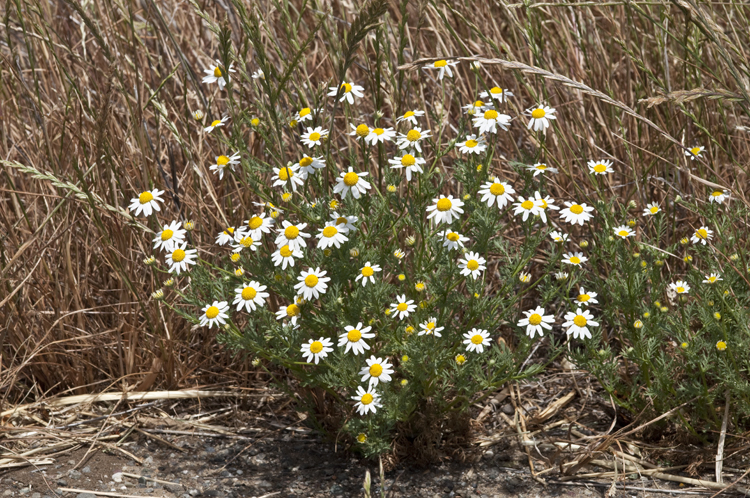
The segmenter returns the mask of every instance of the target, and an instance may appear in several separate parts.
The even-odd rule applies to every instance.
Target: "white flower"
[[[366,359],[367,366],[363,367],[360,372],[362,382],[367,382],[369,379],[369,388],[373,388],[380,382],[386,383],[392,380],[391,374],[395,371],[385,358],[378,358],[373,355],[368,359]]]
[[[507,204],[513,200],[512,196],[515,192],[514,188],[506,182],[500,181],[496,176],[493,181],[485,183],[479,191],[478,189],[478,194],[482,194],[481,202],[486,202],[490,208],[496,202],[499,209],[503,209]]]
[[[216,64],[212,68],[203,70],[207,75],[203,78],[202,82],[208,84],[217,83],[220,90],[224,88],[230,79],[229,74],[223,74],[221,68],[221,62],[216,59]],[[228,73],[236,72],[233,68],[233,62],[228,69]]]
[[[461,268],[461,275],[467,276],[471,275],[474,280],[476,280],[486,268],[485,264],[486,260],[477,253],[470,251],[464,255],[464,259],[459,259],[459,268]]]
[[[131,199],[131,202],[128,209],[133,213],[133,216],[139,216],[142,211],[144,216],[150,216],[153,211],[160,211],[161,209],[158,202],[165,202],[160,196],[165,192],[155,188],[150,191],[144,191],[136,198]]]
[[[360,270],[360,272],[354,281],[362,280],[362,287],[366,286],[368,279],[373,284],[375,283],[374,274],[376,272],[380,272],[382,268],[378,265],[373,265],[368,261]]]
[[[446,327],[437,327],[437,318],[431,316],[427,321],[420,323],[420,331],[418,332],[418,336],[427,335],[432,335],[436,337],[441,337],[441,332]]]
[[[537,308],[529,310],[523,312],[526,317],[520,320],[517,324],[520,327],[526,327],[526,333],[532,340],[537,332],[541,338],[543,335],[543,329],[551,330],[555,320],[553,315],[544,315],[545,311],[544,307],[537,307]]]
[[[354,327],[346,325],[345,328],[346,332],[339,336],[338,347],[346,346],[344,353],[346,354],[351,350],[354,355],[364,354],[366,348],[368,351],[371,347],[366,343],[364,339],[368,339],[376,337],[374,333],[369,333],[372,328],[369,326],[362,329],[362,322],[360,322]]]
[[[716,191],[712,192],[709,197],[709,201],[712,203],[715,202],[718,204],[723,204],[724,201],[729,197],[729,193],[725,190],[721,191]]]
[[[227,227],[225,230],[219,233],[215,241],[217,245],[223,246],[230,243],[234,241],[235,231],[234,227]]]
[[[458,147],[461,153],[468,154],[472,153],[477,155],[482,153],[486,150],[487,146],[486,142],[483,136],[480,135],[478,139],[476,135],[472,134],[472,135],[467,136],[465,141],[456,144],[456,147]]]
[[[306,361],[310,364],[314,359],[314,363],[317,365],[321,359],[326,358],[328,354],[334,350],[331,346],[333,345],[332,340],[322,337],[317,340],[310,339],[308,343],[302,345],[301,350]]]
[[[204,132],[210,133],[212,131],[216,128],[218,127],[222,127],[227,122],[229,118],[225,116],[220,120],[216,120],[212,121],[210,125],[205,128],[204,127]]]
[[[492,98],[497,100],[501,103],[506,102],[508,97],[512,97],[513,93],[507,90],[502,89],[496,86],[491,88],[489,92],[483,91],[479,94],[481,98],[485,99],[491,96]]]
[[[306,145],[311,149],[317,145],[321,145],[323,137],[328,136],[328,130],[321,127],[312,128],[308,126],[306,132],[301,135],[301,142]]]
[[[678,281],[669,284],[669,287],[673,290],[678,294],[685,294],[689,292],[690,291],[690,287],[686,282],[678,280]]]
[[[661,211],[660,206],[656,203],[649,203],[646,207],[643,212],[643,215],[646,216],[654,215],[660,212]]]
[[[214,171],[214,174],[219,173],[220,180],[223,179],[224,169],[229,166],[235,172],[235,166],[239,164],[240,154],[236,153],[229,157],[222,155],[216,157],[216,164],[211,165],[208,170]]]
[[[363,97],[363,93],[364,87],[351,83],[345,81],[338,87],[329,87],[329,91],[328,96],[335,97],[338,93],[340,88],[343,90],[340,97],[339,102],[341,102],[346,99],[349,104],[354,104],[354,96],[359,98]]]
[[[415,300],[406,300],[406,295],[405,294],[401,295],[396,295],[396,303],[391,304],[391,307],[390,311],[397,317],[401,320],[408,317],[410,313],[413,313],[416,309],[416,305],[413,304]]]
[[[186,249],[187,244],[186,242],[179,246],[175,244],[174,249],[166,258],[166,263],[170,265],[169,272],[179,274],[183,271],[188,271],[189,269],[188,265],[195,265],[196,263],[195,258],[197,258],[197,249]]]
[[[533,126],[534,131],[545,130],[550,126],[549,120],[556,119],[555,112],[557,111],[553,108],[541,104],[538,106],[527,110],[526,112],[530,114],[531,118],[527,127],[530,130]]]
[[[422,131],[420,127],[415,127],[405,134],[399,132],[397,143],[398,149],[406,149],[410,147],[421,153],[422,149],[420,144],[421,140],[431,137],[429,130]]]
[[[424,111],[416,110],[412,110],[405,113],[397,118],[397,123],[400,123],[404,121],[408,121],[412,123],[415,127],[418,123],[416,118],[425,115]]]
[[[305,155],[300,159],[298,163],[295,163],[295,166],[299,166],[300,171],[308,174],[314,174],[317,169],[321,169],[325,167],[325,163],[322,156],[312,157]]]
[[[684,151],[685,155],[691,158],[691,160],[694,160],[699,157],[702,157],[702,153],[705,149],[705,147],[703,146],[697,146],[690,149],[691,150],[686,150]]]
[[[529,218],[530,215],[535,216],[540,215],[542,208],[536,201],[535,197],[529,197],[527,200],[522,197],[518,197],[518,202],[513,204],[514,210],[514,215],[523,215],[522,220],[525,221]]]
[[[533,178],[544,173],[549,172],[554,173],[558,173],[558,169],[553,167],[549,167],[546,163],[537,163],[533,165],[525,165],[526,169],[533,172]]]
[[[345,229],[349,232],[353,232],[357,230],[357,229],[354,223],[358,222],[359,218],[353,215],[348,216],[344,216],[340,215],[337,211],[331,212],[331,220],[334,221],[337,226],[343,224]]]
[[[628,237],[634,236],[636,235],[634,231],[628,226],[627,225],[624,225],[616,227],[613,230],[615,235],[616,235],[624,239]]]
[[[294,286],[298,294],[303,296],[306,301],[319,298],[321,294],[325,294],[327,290],[327,282],[331,281],[330,277],[324,277],[328,273],[325,271],[321,271],[319,267],[314,270],[309,267],[307,271],[302,271],[298,279],[299,283]]]
[[[207,305],[202,309],[203,314],[200,318],[200,326],[205,327],[207,324],[209,329],[215,324],[218,328],[226,323],[228,316],[226,312],[229,308],[228,302],[224,301],[221,302],[215,301],[211,305]]]
[[[346,198],[347,194],[351,191],[353,197],[359,199],[361,195],[366,193],[371,187],[370,183],[361,178],[369,174],[367,172],[353,173],[353,168],[349,167],[347,172],[342,172],[337,180],[337,184],[334,188],[334,193],[340,193],[342,200]]]
[[[510,116],[498,113],[495,109],[488,109],[480,116],[473,117],[473,126],[478,128],[478,134],[489,133],[497,133],[497,126],[506,131],[507,131],[511,120]]]
[[[279,310],[276,314],[277,320],[291,319],[291,322],[294,328],[298,328],[297,322],[298,318],[301,314],[301,310],[298,304],[294,303],[287,306],[281,306]]]
[[[487,330],[474,328],[470,331],[465,333],[463,344],[467,344],[467,351],[472,352],[483,353],[485,347],[489,348],[491,342],[489,338],[489,334]]]
[[[575,253],[570,253],[564,254],[562,262],[568,264],[576,266],[580,266],[584,262],[588,261],[588,258],[584,256],[580,251]]]
[[[446,247],[450,250],[458,249],[458,247],[464,247],[465,242],[469,241],[469,238],[462,235],[449,229],[445,230],[436,234],[443,239],[443,246]]]
[[[539,215],[544,223],[547,223],[546,209],[556,210],[560,210],[559,206],[554,204],[555,200],[548,195],[542,198],[540,194],[537,190],[535,193],[535,203],[540,207]]]
[[[701,243],[706,246],[708,240],[712,240],[713,231],[702,225],[698,230],[697,229],[691,238],[691,240],[694,244]]]
[[[264,307],[265,303],[265,298],[269,297],[269,293],[265,292],[268,286],[262,285],[258,282],[253,280],[242,287],[236,288],[235,291],[236,295],[232,305],[237,304],[237,311],[240,311],[244,306],[248,313],[257,309],[257,307]]]
[[[253,72],[251,76],[252,76],[253,79],[265,79],[265,77],[264,73],[262,69],[258,69],[257,71]]]
[[[275,266],[282,266],[282,270],[285,270],[287,266],[293,267],[294,265],[295,258],[303,258],[303,253],[299,250],[292,250],[289,245],[283,245],[276,251],[272,255],[272,260]]]
[[[461,107],[466,111],[466,114],[472,116],[487,109],[493,108],[492,103],[485,104],[482,100],[478,100],[470,104]]]
[[[288,186],[290,183],[292,190],[296,192],[297,187],[303,185],[307,175],[306,171],[300,171],[299,165],[288,165],[281,168],[272,168],[275,175],[275,180],[272,186]]]
[[[573,300],[579,305],[584,305],[597,304],[598,300],[595,299],[598,294],[595,292],[586,292],[584,288],[580,286],[578,294]]]
[[[339,248],[345,242],[349,240],[345,234],[347,231],[344,224],[338,225],[333,222],[329,222],[323,229],[319,229],[317,237],[319,240],[317,247],[322,250],[332,246]]]
[[[709,275],[707,275],[703,281],[703,283],[711,284],[715,284],[718,280],[719,281],[723,280],[718,273],[712,273]]]
[[[253,239],[260,240],[262,239],[264,233],[270,233],[271,227],[275,221],[273,218],[266,218],[266,213],[262,212],[261,214],[252,216],[249,220],[245,220],[244,222],[247,226],[248,233]]]
[[[438,79],[441,81],[446,73],[449,77],[453,77],[453,73],[450,67],[454,67],[458,65],[458,61],[454,61],[438,60],[428,66],[423,67],[426,69],[439,69]]]
[[[462,208],[464,204],[460,199],[454,199],[452,195],[447,196],[441,195],[440,198],[433,198],[434,203],[426,208],[428,214],[427,218],[430,219],[434,218],[437,223],[445,223],[450,224],[454,219],[458,219],[460,214],[464,212]]]
[[[582,226],[594,216],[590,213],[594,211],[594,208],[584,203],[580,204],[568,202],[564,202],[567,207],[560,211],[560,216],[563,221],[572,224],[578,224]]]
[[[379,142],[384,144],[387,141],[392,141],[396,136],[396,131],[390,127],[385,129],[381,128],[374,128],[370,129],[370,133],[365,137],[365,141],[373,145],[377,144]]]
[[[590,160],[588,162],[589,174],[604,175],[615,172],[612,168],[612,162],[608,160],[596,161]]]
[[[563,327],[567,327],[566,331],[567,335],[573,335],[574,338],[591,338],[592,336],[587,326],[599,326],[599,323],[593,320],[594,317],[589,310],[583,311],[579,307],[576,312],[567,312],[563,319],[568,320],[562,324]]]
[[[256,251],[260,244],[260,239],[255,239],[244,231],[238,229],[235,232],[234,241],[235,243],[231,246],[234,253],[240,253],[243,249],[248,248],[252,251]]]
[[[284,220],[281,227],[278,231],[279,234],[275,240],[275,244],[278,246],[288,245],[291,250],[294,251],[300,250],[307,246],[305,238],[311,238],[310,234],[303,232],[303,230],[307,227],[307,223],[303,223],[295,225],[285,220]]]
[[[313,111],[308,107],[303,108],[295,115],[294,120],[298,122],[298,123],[302,123],[306,121],[312,121],[313,117]]]
[[[551,231],[550,236],[554,242],[567,242],[569,239],[569,235],[561,232],[555,231]]]
[[[555,274],[555,278],[558,280],[565,280],[568,278],[569,274],[566,272],[556,272]]]
[[[369,388],[366,391],[362,386],[358,386],[357,395],[351,398],[357,401],[355,407],[359,415],[363,416],[369,413],[369,412],[376,413],[377,408],[381,408],[380,397],[375,391]]]
[[[406,153],[401,156],[393,158],[388,161],[392,169],[396,169],[405,168],[407,181],[411,181],[413,173],[423,173],[421,165],[426,163],[425,159],[421,157],[416,157],[411,154]]]
[[[181,222],[174,220],[170,224],[164,225],[162,231],[159,232],[153,240],[154,244],[154,250],[159,249],[171,252],[174,248],[176,244],[183,243],[185,239],[186,230],[180,228],[181,226]]]

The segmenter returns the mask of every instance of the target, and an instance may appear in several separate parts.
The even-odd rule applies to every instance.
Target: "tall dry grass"
[[[345,64],[345,38],[361,4],[337,1],[218,1],[14,0],[3,3],[0,30],[0,145],[2,177],[0,184],[0,339],[2,404],[51,393],[96,391],[112,385],[126,390],[254,380],[254,371],[247,361],[218,346],[211,331],[191,328],[177,315],[151,301],[150,294],[163,280],[141,262],[151,254],[147,230],[125,212],[129,199],[152,185],[167,191],[169,218],[196,220],[195,242],[206,251],[215,234],[250,210],[253,192],[234,198],[208,171],[209,161],[219,154],[204,137],[190,112],[201,108],[211,120],[224,114],[226,98],[200,82],[203,68],[219,56],[218,29],[228,25],[237,65],[248,75],[262,56],[289,78],[279,91],[275,114],[258,116],[282,126],[301,105],[317,101]],[[482,90],[466,61],[459,66],[456,88],[443,95],[433,75],[408,66],[418,59],[440,57],[483,58],[482,75],[515,93],[516,111],[544,99],[558,108],[560,133],[550,134],[546,144],[516,143],[506,138],[496,169],[509,171],[507,160],[528,160],[542,146],[548,162],[562,171],[553,181],[558,195],[573,194],[587,173],[586,158],[613,158],[619,171],[607,188],[623,199],[640,203],[663,199],[665,193],[704,197],[710,184],[722,185],[744,202],[747,180],[750,91],[748,5],[739,1],[484,2],[396,1],[386,2],[382,24],[351,53],[347,77],[365,86],[369,94],[356,107],[364,116],[380,111],[391,118],[402,112],[404,102],[418,98],[428,110],[443,108],[454,116]],[[231,104],[254,109],[258,96],[240,71]],[[688,161],[680,145],[706,145],[705,161]],[[263,139],[248,131],[244,139],[251,154],[263,154]],[[427,125],[452,137],[451,121]],[[238,9],[246,9],[258,24],[244,25]],[[338,136],[335,146],[347,147],[347,136]]]

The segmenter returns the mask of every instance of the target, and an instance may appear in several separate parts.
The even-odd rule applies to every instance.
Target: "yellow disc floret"
[[[243,300],[251,300],[255,298],[257,294],[257,290],[252,287],[245,287],[242,291],[241,296]]]
[[[211,319],[215,318],[219,315],[219,311],[218,307],[214,306],[210,306],[206,311],[205,313],[207,318]]]

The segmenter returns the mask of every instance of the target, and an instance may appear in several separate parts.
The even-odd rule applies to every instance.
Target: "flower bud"
[[[197,121],[201,121],[204,117],[204,115],[203,111],[199,109],[199,110],[194,111],[193,116]]]

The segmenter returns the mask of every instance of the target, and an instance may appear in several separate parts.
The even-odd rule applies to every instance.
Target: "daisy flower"
[[[413,304],[415,300],[406,300],[405,294],[401,295],[396,295],[396,303],[391,304],[391,308],[390,311],[397,317],[401,320],[408,317],[410,313],[413,313],[416,309],[416,305]]]
[[[448,250],[452,250],[457,249],[460,247],[464,247],[465,242],[469,241],[469,238],[462,235],[449,229],[445,230],[436,234],[443,239],[443,246],[448,248]]]
[[[492,103],[486,105],[482,100],[478,100],[470,104],[461,107],[463,108],[468,115],[474,115],[485,110],[485,104],[488,109],[492,108]]]
[[[553,108],[541,104],[534,108],[527,109],[526,112],[530,114],[531,118],[527,127],[530,130],[533,126],[534,131],[546,130],[550,125],[550,119],[556,119],[555,112],[557,111]]]
[[[240,153],[236,153],[229,157],[222,155],[216,157],[216,164],[211,165],[208,170],[214,171],[214,174],[218,173],[221,181],[223,179],[224,169],[229,166],[234,172],[235,166],[239,163]]]
[[[564,202],[567,207],[560,211],[560,216],[563,221],[572,224],[578,224],[582,226],[594,216],[590,213],[594,211],[594,207],[589,206],[584,203],[580,204],[568,202]]]
[[[360,270],[359,275],[355,279],[355,283],[362,279],[362,287],[366,286],[368,279],[373,284],[375,283],[374,274],[376,272],[380,272],[382,268],[378,265],[373,265],[368,261]]]
[[[361,386],[359,386],[356,395],[351,398],[358,402],[354,406],[358,414],[363,416],[368,414],[369,412],[376,413],[377,408],[381,408],[380,397],[375,391],[369,388],[366,390]]]
[[[281,306],[279,310],[276,314],[277,320],[281,320],[290,319],[293,326],[297,329],[297,321],[301,314],[301,310],[298,304],[293,303],[287,306]]]
[[[308,343],[302,345],[301,350],[306,361],[311,364],[313,362],[317,365],[321,359],[327,358],[328,353],[333,352],[334,349],[331,347],[333,344],[330,339],[321,337],[317,340],[310,339]]]
[[[307,175],[307,172],[300,172],[300,167],[297,165],[290,165],[280,168],[272,168],[275,175],[275,180],[272,186],[286,186],[290,183],[292,190],[296,192],[297,187],[303,185]]]
[[[555,278],[558,280],[564,280],[568,278],[569,274],[566,272],[556,272],[555,274]]]
[[[263,212],[259,215],[254,215],[248,220],[244,221],[248,230],[248,234],[257,240],[261,240],[264,233],[270,233],[271,227],[275,221],[272,217],[265,218],[267,213]]]
[[[464,204],[460,199],[454,199],[452,195],[446,197],[441,194],[440,198],[434,198],[433,200],[434,204],[427,207],[426,209],[427,213],[431,213],[426,217],[429,219],[434,218],[437,223],[445,223],[450,224],[454,219],[458,219],[460,214],[464,212],[462,208]]]
[[[404,121],[407,121],[411,123],[416,126],[418,124],[417,117],[422,117],[425,113],[424,111],[416,110],[406,111],[402,116],[397,117],[397,123],[400,123]]]
[[[589,174],[604,175],[615,172],[612,168],[612,162],[608,160],[599,161],[595,161],[591,160],[593,161],[588,161]]]
[[[568,264],[576,266],[580,266],[580,265],[588,260],[588,258],[584,256],[582,252],[572,253],[564,254],[562,262]]]
[[[200,326],[205,327],[207,324],[209,329],[215,324],[218,328],[226,323],[228,316],[227,312],[229,308],[228,302],[224,301],[220,302],[215,300],[211,305],[207,305],[202,309],[203,314],[200,318]]]
[[[623,226],[615,227],[613,230],[615,235],[616,235],[624,239],[628,237],[634,236],[636,235],[634,231],[628,226],[626,225],[621,225]]]
[[[304,172],[307,174],[314,174],[317,169],[321,169],[325,167],[325,163],[322,156],[312,157],[305,155],[294,165],[299,167],[300,172]]]
[[[331,220],[335,222],[335,225],[344,225],[345,230],[352,232],[356,231],[357,229],[354,223],[358,222],[359,218],[356,216],[351,215],[349,216],[345,216],[339,215],[338,211],[331,212]]]
[[[162,231],[159,232],[153,240],[155,250],[159,249],[170,252],[174,249],[175,245],[184,242],[185,238],[186,230],[180,228],[181,226],[181,222],[174,220],[170,224],[164,225]]]
[[[522,197],[518,197],[518,202],[513,204],[514,210],[514,215],[523,215],[522,221],[526,221],[530,215],[536,216],[541,214],[542,208],[536,201],[534,197],[529,197],[527,200]]]
[[[275,266],[281,266],[283,271],[288,266],[293,267],[294,265],[295,258],[303,258],[303,253],[299,250],[292,250],[289,245],[283,245],[277,250],[272,254],[272,260]]]
[[[691,158],[691,160],[695,160],[697,158],[702,157],[702,153],[705,149],[705,147],[703,146],[697,146],[690,149],[691,150],[686,150],[684,151],[685,155]]]
[[[430,317],[427,321],[420,323],[420,331],[418,332],[418,336],[427,335],[433,335],[437,337],[441,337],[441,332],[446,327],[437,327],[437,319],[434,317]]]
[[[487,330],[473,328],[472,330],[464,334],[464,339],[463,344],[467,344],[467,351],[472,352],[483,353],[485,347],[490,348],[490,343],[489,334]]]
[[[595,299],[598,294],[594,292],[586,292],[584,288],[580,286],[577,296],[572,300],[579,305],[584,305],[597,304],[598,300]]]
[[[715,202],[718,204],[723,204],[724,201],[729,197],[729,193],[725,190],[721,191],[716,191],[712,192],[709,197],[709,201],[712,203]]]
[[[227,227],[224,231],[220,232],[217,237],[215,243],[218,245],[223,246],[230,243],[234,241],[235,231],[234,227]]]
[[[558,173],[558,169],[553,167],[549,167],[546,163],[537,163],[533,165],[527,165],[525,166],[527,170],[533,172],[533,178],[544,173],[549,172],[554,173]]]
[[[153,211],[160,211],[161,209],[158,202],[165,202],[160,196],[165,192],[155,188],[150,191],[144,191],[136,198],[131,199],[131,202],[128,209],[133,213],[134,216],[139,216],[142,211],[144,216],[150,216]]]
[[[481,154],[486,150],[487,146],[484,137],[480,135],[478,139],[476,135],[472,134],[472,135],[467,136],[465,141],[456,144],[456,148],[457,146],[462,154]]]
[[[294,251],[301,250],[302,248],[307,246],[305,238],[310,238],[311,235],[302,231],[307,227],[307,223],[303,223],[295,225],[285,220],[282,223],[282,227],[278,231],[279,234],[275,240],[275,244],[278,246],[288,245],[291,250]]]
[[[435,69],[439,69],[438,78],[441,81],[446,73],[449,77],[453,77],[453,73],[450,67],[454,67],[458,65],[458,61],[453,61],[439,60],[434,62],[431,66],[425,66],[425,68]]]
[[[379,142],[383,144],[387,141],[392,141],[396,136],[396,132],[393,128],[389,127],[390,128],[375,128],[370,130],[369,134],[365,137],[365,141],[373,145],[377,144]]]
[[[478,189],[478,194],[482,194],[481,202],[486,202],[489,207],[496,203],[499,209],[503,209],[509,202],[512,202],[513,198],[511,194],[515,193],[514,188],[506,182],[501,181],[496,177],[494,177],[493,181],[485,183],[479,191]]]
[[[363,367],[360,372],[362,383],[369,381],[369,388],[373,388],[380,382],[386,383],[392,380],[391,374],[395,371],[389,363],[387,359],[378,358],[373,355],[368,359],[366,359],[367,366]]]
[[[365,139],[370,133],[370,128],[365,124],[360,124],[355,127],[353,123],[349,123],[352,130],[349,134],[349,136],[354,136],[356,141],[360,141],[361,139]]]
[[[567,242],[569,239],[569,235],[561,232],[555,231],[551,231],[550,236],[554,242]]]
[[[346,354],[351,350],[354,355],[364,354],[366,348],[368,351],[371,347],[363,340],[376,337],[374,333],[369,333],[372,328],[369,326],[362,329],[362,322],[359,322],[356,327],[348,326],[348,325],[344,327],[346,332],[339,336],[339,341],[338,346],[341,347],[346,346],[344,353]]]
[[[302,271],[298,279],[299,283],[296,284],[294,288],[297,289],[297,293],[302,296],[307,301],[319,298],[321,294],[325,294],[327,289],[327,282],[330,281],[330,277],[324,277],[328,273],[325,271],[321,271],[319,267],[314,270],[309,267],[307,271]]]
[[[337,225],[333,222],[328,222],[324,228],[319,230],[317,237],[319,240],[317,247],[322,250],[332,246],[340,248],[341,244],[349,240],[345,234],[347,231],[343,225]]]
[[[257,309],[257,307],[264,307],[265,303],[265,298],[269,297],[269,293],[263,292],[268,288],[256,281],[251,281],[243,286],[235,289],[236,295],[232,305],[237,304],[237,311],[240,311],[244,306],[248,313]]]
[[[554,204],[555,200],[548,195],[542,198],[538,190],[535,194],[535,202],[540,208],[539,214],[543,222],[545,223],[547,222],[546,211],[547,209],[556,210],[560,210],[559,206]]]
[[[364,180],[362,177],[367,176],[368,172],[363,172],[357,173],[353,172],[353,168],[349,167],[347,172],[342,172],[337,180],[337,184],[334,188],[334,193],[340,193],[342,200],[346,198],[347,194],[351,191],[353,197],[359,199],[361,195],[366,193],[371,187],[370,183]]]
[[[321,127],[312,128],[308,126],[306,132],[301,135],[301,142],[311,148],[317,145],[321,145],[323,137],[328,136],[328,130]]]
[[[490,97],[497,100],[501,103],[506,102],[508,97],[512,97],[513,93],[507,90],[502,89],[496,86],[491,88],[489,92],[483,91],[480,93],[480,97],[484,99]]]
[[[253,72],[251,75],[253,79],[265,79],[265,77],[264,73],[262,69],[258,69],[258,70]]]
[[[470,251],[464,255],[464,259],[460,259],[458,263],[461,270],[461,275],[467,276],[471,275],[474,280],[476,280],[486,268],[485,264],[486,260],[477,253]]]
[[[397,143],[398,149],[406,149],[410,147],[421,153],[422,149],[420,143],[421,140],[431,137],[429,130],[422,131],[421,127],[415,127],[405,134],[399,132]]]
[[[339,102],[341,102],[346,99],[349,104],[354,104],[354,96],[359,98],[363,97],[363,93],[364,87],[351,83],[345,81],[338,87],[329,87],[329,91],[328,96],[335,97],[338,95],[339,89],[343,90],[340,97]]]
[[[229,118],[225,116],[220,120],[216,120],[212,121],[210,125],[205,128],[204,127],[204,132],[211,133],[215,128],[224,126],[224,125],[228,120]]]
[[[260,240],[254,238],[249,235],[245,232],[238,230],[235,233],[234,242],[236,243],[231,246],[234,253],[240,253],[243,249],[248,248],[253,251],[256,251],[260,244]]]
[[[298,123],[302,123],[306,121],[311,121],[313,118],[312,114],[313,112],[308,106],[302,109],[295,115],[294,120],[298,122]]]
[[[166,263],[170,265],[169,272],[179,274],[183,271],[189,271],[189,265],[195,265],[196,263],[195,258],[197,258],[197,249],[186,249],[187,244],[185,241],[181,246],[175,245],[173,250],[166,258]]]
[[[712,273],[709,275],[707,275],[703,281],[703,283],[712,284],[716,283],[717,281],[721,281],[722,279],[718,273]]]
[[[678,294],[685,294],[689,292],[690,291],[690,287],[686,282],[682,281],[677,281],[669,284],[669,287]]]
[[[706,246],[707,241],[712,239],[713,231],[702,225],[699,229],[697,229],[691,238],[693,244],[701,243]]]
[[[520,327],[526,327],[526,333],[532,340],[537,332],[541,338],[543,335],[543,329],[551,330],[555,320],[553,315],[545,315],[545,310],[542,306],[537,308],[525,311],[523,313],[526,317],[521,319],[517,324]]]
[[[478,134],[489,133],[497,133],[497,129],[498,125],[503,130],[507,131],[510,124],[510,116],[498,113],[495,109],[488,109],[480,116],[473,117],[473,126],[478,129]]]
[[[411,181],[413,173],[424,173],[421,165],[426,163],[425,159],[421,157],[416,157],[411,154],[403,154],[402,156],[390,159],[388,161],[392,169],[396,169],[405,168],[407,181]]]
[[[656,203],[649,203],[644,210],[643,213],[644,216],[651,216],[656,214],[660,212],[661,211],[660,206]]]
[[[576,312],[567,312],[563,319],[568,320],[562,324],[563,327],[567,327],[566,333],[570,336],[572,334],[574,338],[591,338],[592,336],[587,326],[599,326],[599,323],[593,320],[594,317],[589,310],[583,311],[579,307]]]
[[[203,70],[206,74],[201,82],[209,84],[217,83],[221,91],[230,79],[230,74],[223,74],[221,68],[221,62],[216,59],[216,63],[213,68]],[[229,67],[227,72],[230,73],[236,72],[233,68],[233,63],[230,63],[230,67]]]

